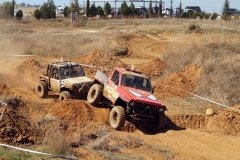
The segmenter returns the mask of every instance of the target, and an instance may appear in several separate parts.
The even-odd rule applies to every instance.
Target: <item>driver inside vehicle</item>
[[[62,67],[61,69],[60,67],[60,72],[62,77],[65,76],[69,76],[68,69],[69,68],[66,68]]]
[[[124,83],[125,86],[130,86],[132,80],[129,78],[125,78]]]
[[[136,78],[135,83],[134,81],[135,85],[136,88],[145,90],[147,88],[145,87],[143,81],[144,83],[143,79],[144,80],[143,78]]]

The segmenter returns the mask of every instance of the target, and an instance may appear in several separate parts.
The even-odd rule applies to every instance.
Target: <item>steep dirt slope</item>
[[[188,92],[193,92],[195,89],[202,72],[202,69],[197,67],[196,65],[192,65],[184,67],[181,72],[175,73],[177,72],[174,73],[170,76],[161,80],[157,81],[155,84],[155,93],[158,98],[162,99],[168,97],[180,97],[182,98],[188,96],[192,96],[187,93]]]
[[[39,77],[39,76],[42,72],[42,70],[43,66],[38,63],[35,59],[34,59],[31,58],[26,60],[16,68],[9,72],[2,75],[4,76],[6,85],[13,88],[19,87],[28,88],[34,88]]]
[[[72,61],[81,64],[91,65],[95,67],[85,66],[83,65],[82,68],[83,66],[86,75],[91,77],[95,77],[94,76],[97,70],[101,70],[104,73],[108,75],[109,75],[114,67],[128,67],[128,65],[124,64],[119,58],[110,54],[105,53],[102,51],[96,50],[84,55],[77,58]]]

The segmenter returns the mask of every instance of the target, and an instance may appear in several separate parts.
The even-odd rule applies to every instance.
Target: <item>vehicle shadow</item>
[[[45,98],[50,99],[58,99],[59,97],[59,95],[47,95],[47,97]]]
[[[182,128],[182,127],[176,125],[172,120],[167,117],[167,123],[164,129],[162,129],[158,131],[152,131],[149,127],[149,123],[143,122],[131,122],[136,128],[138,130],[145,134],[149,135],[153,135],[161,133],[165,133],[169,131],[170,130],[178,131],[182,130],[186,130],[186,128]]]

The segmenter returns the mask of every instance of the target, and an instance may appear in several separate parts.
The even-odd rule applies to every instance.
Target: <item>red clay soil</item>
[[[85,73],[87,76],[94,77],[95,74],[97,70],[103,70],[101,71],[108,75],[109,75],[114,67],[127,67],[127,65],[125,64],[115,56],[105,53],[104,52],[99,50],[95,50],[85,55],[78,57],[72,61],[81,64],[85,64],[95,66],[99,67],[98,68],[94,67],[85,67],[83,66]]]
[[[169,97],[178,97],[182,98],[188,96],[192,96],[185,92],[193,92],[196,88],[198,81],[201,75],[202,69],[197,67],[196,65],[190,65],[185,68],[180,72],[174,73],[170,76],[166,78],[155,83],[155,95],[159,98],[161,99]]]
[[[34,59],[30,58],[25,61],[20,65],[10,72],[6,74],[3,75],[5,79],[6,85],[13,88],[17,87],[30,88],[34,88],[38,80],[39,76],[42,72],[43,66],[40,64]]]
[[[240,133],[240,105],[229,108],[228,108],[221,110],[217,111],[214,116],[210,119],[207,125],[207,131],[212,132],[219,132],[232,135],[239,135]],[[237,109],[238,111],[238,112],[235,110],[233,109]]]
[[[0,129],[1,127],[0,134],[0,141],[1,143],[10,144],[14,144],[19,143],[23,144],[26,143],[31,144],[35,144],[43,139],[41,134],[44,134],[41,130],[37,128],[35,124],[31,122],[28,116],[29,113],[27,112],[26,107],[24,103],[21,103],[21,105],[15,106],[7,106],[5,110],[5,112],[3,108],[5,107],[4,105],[0,105],[0,109],[1,113],[3,116],[0,122]],[[5,103],[9,102],[11,98],[6,99],[2,100],[2,97],[0,101],[4,101]]]
[[[166,67],[166,63],[162,61],[158,58],[156,58],[154,59],[149,62],[137,67],[136,70],[144,73],[148,75],[152,78],[156,78],[160,76],[162,74]]]

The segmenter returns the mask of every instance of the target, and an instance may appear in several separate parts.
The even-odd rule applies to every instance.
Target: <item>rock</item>
[[[212,116],[214,114],[214,110],[212,108],[208,108],[206,111],[206,115],[208,116]]]

